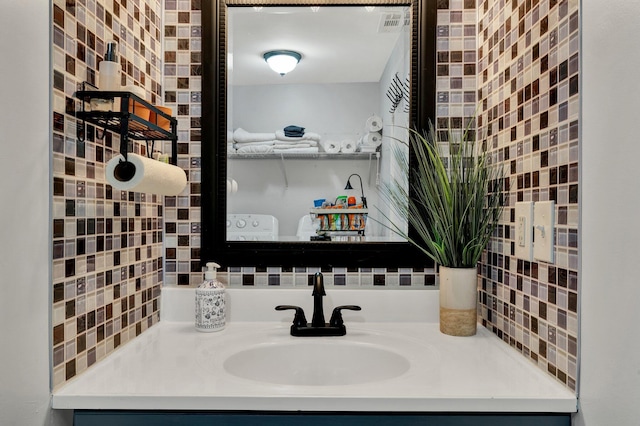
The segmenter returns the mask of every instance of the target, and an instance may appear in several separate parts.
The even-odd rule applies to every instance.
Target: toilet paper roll
[[[371,115],[366,121],[365,128],[367,132],[378,132],[382,130],[383,124],[382,120],[379,116],[375,115]]]
[[[236,181],[233,179],[227,179],[226,184],[227,182],[227,194],[233,194],[237,192],[238,190],[238,186],[237,181]]]
[[[337,153],[340,151],[341,147],[340,143],[333,141],[325,141],[327,142],[323,143],[323,148],[325,152],[330,153]]]
[[[361,143],[365,145],[372,145],[377,147],[378,146],[382,143],[382,136],[380,133],[376,132],[370,132],[366,134],[361,138]]]
[[[128,161],[125,162],[123,155],[118,155],[110,160],[106,166],[106,180],[114,189],[130,191],[172,196],[180,194],[187,184],[187,179],[184,170],[176,166],[158,161],[132,153],[127,154]]]
[[[352,140],[343,140],[341,143],[341,147],[340,151],[343,153],[354,153],[356,150],[356,143]]]

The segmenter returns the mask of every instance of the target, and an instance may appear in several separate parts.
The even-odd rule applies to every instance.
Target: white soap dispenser
[[[204,332],[212,332],[222,330],[226,324],[226,293],[224,285],[216,279],[216,271],[221,266],[213,262],[207,262],[204,282],[196,289],[195,312],[195,324],[196,330]]]

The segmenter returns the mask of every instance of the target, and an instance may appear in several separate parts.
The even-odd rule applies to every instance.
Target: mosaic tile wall
[[[201,86],[202,82],[201,39],[201,7],[200,0],[164,0],[164,70],[164,105],[171,106],[178,121],[178,165],[188,172],[189,186],[179,197],[167,198],[165,205],[165,284],[183,285],[198,284],[204,279],[200,264],[200,224],[201,212],[200,208],[201,156]]]
[[[505,218],[482,264],[481,318],[484,325],[571,389],[576,390],[578,345],[578,312],[579,100],[579,21],[578,0],[483,0],[478,2],[478,70],[481,113],[478,118],[479,132],[496,162],[503,163],[510,178],[511,186]],[[540,201],[555,200],[555,264],[523,261],[515,257],[514,206],[517,201]]]
[[[201,40],[201,23],[200,0],[165,0],[164,54],[165,64],[164,73],[165,103],[177,111],[180,165],[189,171],[190,193],[167,201],[165,208],[165,285],[198,285],[203,279],[199,258],[200,238],[200,160]],[[463,117],[472,117],[476,109],[476,76],[475,26],[476,16],[473,0],[438,0],[439,61],[438,94],[438,127],[444,129],[451,124],[462,129]],[[434,269],[339,268],[323,270],[326,285],[357,287],[381,286],[398,287],[415,287],[434,286],[437,280]],[[305,286],[318,268],[258,268],[240,265],[227,265],[219,276],[231,286]]]
[[[88,124],[84,141],[77,140],[74,113],[79,104],[73,97],[81,81],[96,82],[96,71],[108,41],[118,40],[123,71],[122,84],[138,84],[146,89],[147,99],[153,102],[160,100],[162,70],[160,66],[162,5],[159,0],[53,0],[52,20],[53,94],[52,243],[52,321],[53,385],[58,386],[80,373],[159,321],[159,299],[163,273],[163,200],[158,196],[115,190],[105,182],[105,166],[119,148],[119,136],[108,133],[100,139],[100,131]],[[136,152],[143,153],[141,146],[134,146]]]

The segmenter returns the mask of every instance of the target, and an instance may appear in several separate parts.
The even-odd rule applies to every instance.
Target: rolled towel
[[[318,142],[321,140],[321,136],[317,133],[310,132],[306,132],[303,136],[298,137],[294,137],[286,136],[284,131],[278,129],[275,133],[275,138],[279,140],[286,141],[295,141],[310,140],[314,140]]]
[[[342,145],[338,142],[334,141],[327,141],[322,145],[325,152],[330,153],[339,153],[341,146]]]
[[[361,139],[360,140],[363,145],[370,145],[379,146],[382,142],[382,136],[380,133],[376,132],[370,132],[364,135],[363,135]]]
[[[366,121],[365,128],[368,132],[378,132],[382,130],[383,124],[382,119],[378,116],[374,114],[374,115],[370,116]]]
[[[248,132],[241,128],[239,128],[234,131],[233,135],[233,139],[237,142],[251,142],[268,141],[276,139],[275,134],[273,133],[252,133]]]
[[[356,149],[356,143],[352,140],[346,139],[341,142],[341,147],[340,151],[343,153],[354,153]]]

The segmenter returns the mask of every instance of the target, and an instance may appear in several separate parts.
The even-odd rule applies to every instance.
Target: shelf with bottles
[[[364,208],[311,208],[310,213],[313,221],[317,221],[317,235],[331,238],[341,236],[365,236],[365,232],[368,213],[368,209]]]
[[[157,140],[171,140],[171,150],[170,163],[177,165],[177,120],[165,111],[143,99],[134,93],[127,91],[101,91],[94,86],[85,82],[80,90],[75,93],[75,97],[81,100],[80,110],[75,115],[78,120],[77,137],[79,141],[84,142],[85,124],[90,123],[105,131],[111,131],[120,135],[120,152],[126,159],[129,139],[147,142],[147,151],[150,156],[154,152],[153,143]],[[148,145],[148,141],[152,141],[152,147]]]

